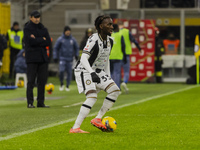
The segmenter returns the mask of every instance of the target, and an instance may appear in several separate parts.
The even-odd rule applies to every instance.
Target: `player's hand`
[[[47,38],[43,37],[44,40],[47,40],[45,39]]]
[[[91,73],[92,80],[93,82],[100,83],[100,79],[96,73],[94,72]]]
[[[35,39],[35,37],[32,33],[30,36],[30,37]]]

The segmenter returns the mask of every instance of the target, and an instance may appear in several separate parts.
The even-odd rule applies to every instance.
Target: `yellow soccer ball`
[[[45,89],[50,95],[54,90],[54,85],[51,83],[45,85]]]
[[[103,118],[102,123],[106,126],[108,131],[113,132],[115,129],[116,131],[117,125],[116,120],[112,117],[106,116],[108,117]]]
[[[23,80],[19,80],[17,84],[17,86],[21,88],[22,87],[24,87],[24,81]]]

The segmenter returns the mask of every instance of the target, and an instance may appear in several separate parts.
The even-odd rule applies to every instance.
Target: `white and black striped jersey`
[[[103,41],[103,40],[99,34],[97,32],[89,37],[87,42],[86,45],[83,50],[83,54],[85,54],[89,55],[88,61],[92,70],[101,69],[106,70],[109,64],[109,57],[113,44],[113,39],[109,36],[107,36],[107,40]],[[78,71],[88,72],[88,70],[86,70],[83,64],[81,64],[85,62],[79,61],[78,60],[77,66],[76,64],[75,70]],[[83,55],[82,56],[83,58]]]

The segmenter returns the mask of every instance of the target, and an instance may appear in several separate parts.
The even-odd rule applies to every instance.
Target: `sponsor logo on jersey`
[[[89,45],[88,45],[83,49],[87,51],[89,47]]]

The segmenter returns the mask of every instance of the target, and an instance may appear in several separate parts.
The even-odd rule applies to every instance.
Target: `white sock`
[[[80,128],[81,125],[83,121],[89,113],[90,111],[90,109],[86,107],[83,106],[82,105],[78,116],[73,127],[73,129]]]
[[[84,119],[86,118],[95,102],[96,102],[97,98],[93,97],[90,97],[89,99],[88,97],[81,107],[80,110],[79,114],[77,118],[73,127],[72,127],[73,129],[80,128],[81,125]]]
[[[115,101],[116,100],[109,99],[111,98],[106,97],[104,100],[103,104],[99,112],[98,111],[98,116],[97,114],[96,118],[102,118],[105,114],[113,105]]]

